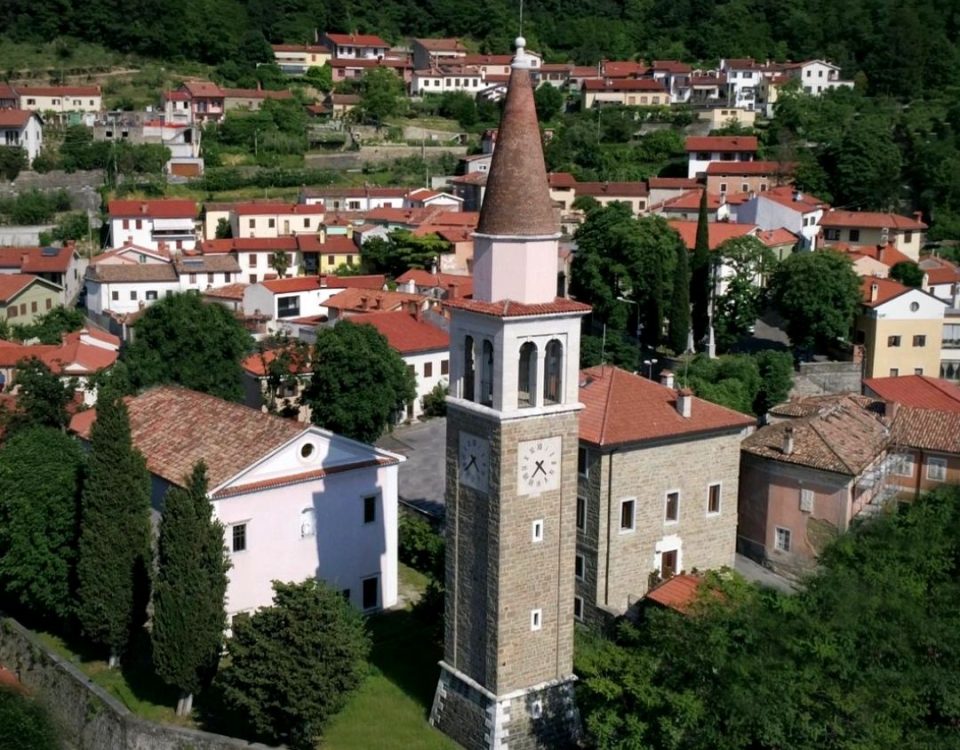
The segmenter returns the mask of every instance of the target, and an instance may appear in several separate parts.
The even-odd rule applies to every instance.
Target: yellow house
[[[892,279],[869,276],[862,279],[862,307],[856,323],[855,342],[864,346],[864,378],[893,377],[904,375],[926,375],[937,377],[940,371],[942,333],[946,302],[920,289],[907,287]]]
[[[595,106],[670,106],[670,95],[660,82],[652,79],[592,79],[583,81],[582,92],[582,109],[589,109]]]
[[[15,90],[18,96],[19,109],[41,112],[53,112],[57,113],[76,112],[96,113],[102,111],[102,96],[99,84],[89,86],[47,86],[43,87],[17,86]]]
[[[319,45],[306,45],[281,44],[272,46],[276,64],[284,72],[291,75],[303,75],[312,67],[321,67],[331,60],[331,53],[326,47]]]
[[[924,243],[924,235],[927,225],[921,221],[919,212],[912,217],[906,217],[890,213],[832,210],[824,212],[820,222],[825,247],[841,241],[852,245],[885,246],[892,244],[902,253],[915,262],[919,260],[920,250]]]
[[[54,283],[30,274],[0,274],[0,320],[5,320],[11,324],[33,324],[37,318],[62,303],[62,288]]]

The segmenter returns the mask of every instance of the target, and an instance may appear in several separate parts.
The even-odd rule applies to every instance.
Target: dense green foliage
[[[64,429],[69,421],[67,406],[73,398],[75,384],[72,379],[64,383],[60,377],[52,372],[46,364],[34,357],[17,363],[14,374],[14,380],[19,386],[17,405],[17,411],[13,419],[12,427],[23,425],[37,425]]]
[[[314,348],[311,380],[303,395],[303,402],[310,406],[313,424],[363,442],[372,443],[415,396],[415,377],[407,368],[399,354],[390,347],[386,338],[372,326],[346,321],[318,332]]]
[[[53,169],[62,169],[68,172],[79,170],[104,169],[110,177],[119,174],[160,174],[165,164],[170,158],[170,148],[157,144],[135,144],[125,141],[93,141],[93,130],[83,125],[69,125],[66,130],[57,158],[45,150],[42,171]],[[36,168],[41,171],[40,164],[35,164]]]
[[[443,537],[426,517],[410,511],[405,511],[400,514],[398,526],[398,557],[401,562],[432,577],[436,580],[442,582],[444,578],[444,564],[445,546]]]
[[[690,283],[689,252],[683,243],[678,243],[675,250],[676,258],[676,265],[674,271],[673,286],[668,313],[668,324],[667,345],[676,355],[684,352],[688,349],[690,330]]]
[[[144,387],[156,384],[173,383],[229,400],[239,400],[242,396],[242,375],[241,360],[252,348],[252,339],[231,312],[221,305],[204,303],[198,294],[182,293],[162,299],[150,306],[136,323],[134,343],[124,351],[123,357],[129,369],[134,387]]]
[[[50,232],[41,232],[39,236],[41,246],[48,246],[55,242],[63,243],[85,239],[92,239],[88,214],[82,212],[72,212],[61,217]]]
[[[795,596],[757,589],[729,571],[711,575],[689,617],[667,610],[648,609],[639,626],[621,625],[612,641],[584,633],[577,647],[578,700],[590,741],[601,750],[626,747],[674,750],[750,750],[784,748],[795,750],[885,750],[889,748],[955,748],[960,717],[960,609],[960,492],[954,486],[925,497],[912,506],[863,522],[841,537],[821,556],[821,568]]]
[[[122,656],[132,631],[142,625],[149,596],[149,574],[152,558],[150,516],[150,479],[143,456],[132,446],[129,416],[125,404],[113,394],[100,393],[97,406],[97,416],[91,431],[88,469],[82,493],[78,567],[77,616],[84,634],[93,642],[108,649],[112,656]]]
[[[426,418],[431,417],[442,417],[446,415],[447,411],[446,398],[449,393],[449,387],[441,381],[427,394],[421,399],[423,412],[422,416]]]
[[[0,750],[59,750],[64,746],[54,722],[45,707],[35,699],[29,698],[8,689],[0,689]]]
[[[171,487],[165,497],[157,544],[157,567],[154,586],[151,636],[153,660],[158,675],[166,682],[187,694],[199,692],[213,679],[218,665],[226,622],[224,603],[229,563],[225,550],[223,526],[214,518],[207,492],[208,483],[204,463],[198,463],[184,487]]]
[[[716,261],[725,268],[724,287],[722,293],[716,295],[714,310],[714,328],[718,350],[725,351],[751,330],[762,310],[766,292],[762,285],[772,272],[776,264],[776,257],[757,237],[745,236],[724,241],[715,251]]]
[[[203,141],[204,155],[214,166],[219,163],[221,150],[225,147],[233,147],[256,155],[262,164],[270,154],[303,154],[307,148],[306,131],[307,115],[302,103],[297,100],[273,100],[267,99],[257,111],[235,110],[228,112],[221,123],[210,123],[204,128]]]
[[[274,605],[260,609],[251,615],[242,614],[234,618],[228,647],[230,661],[218,677],[226,703],[247,723],[254,734],[268,740],[279,740],[295,750],[314,749],[327,719],[344,705],[351,692],[357,688],[367,673],[366,660],[370,646],[362,615],[336,591],[314,578],[298,584],[274,582]]]
[[[15,180],[21,171],[27,167],[27,153],[22,147],[4,146],[0,148],[0,177],[11,181]]]
[[[83,459],[78,443],[61,431],[50,427],[34,426],[19,431],[7,440],[0,451],[0,587],[8,597],[39,619],[49,618],[65,622],[71,614],[76,551],[81,478]]]
[[[366,119],[380,128],[384,120],[398,113],[405,103],[403,82],[393,71],[387,68],[371,68],[364,73],[360,86],[360,110]]]
[[[610,332],[639,330],[641,341],[653,347],[659,344],[663,333],[663,324],[673,296],[675,279],[674,271],[682,241],[662,217],[649,216],[638,219],[633,217],[630,207],[620,202],[590,212],[574,236],[578,244],[571,275],[571,293],[578,299],[593,305],[593,320],[606,325]],[[627,325],[632,318],[636,327]]]
[[[841,341],[848,341],[855,314],[861,301],[860,282],[848,256],[838,252],[827,250],[813,253],[796,253],[785,259],[778,267],[771,279],[771,298],[786,322],[786,330],[794,346],[809,351],[824,352]]]
[[[923,283],[924,273],[922,269],[915,263],[904,261],[896,264],[890,269],[890,277],[902,283],[907,286],[917,288],[921,287]]]
[[[419,236],[406,229],[393,229],[386,238],[372,237],[364,243],[361,257],[363,268],[367,273],[383,273],[395,278],[410,269],[423,269],[430,270],[433,265],[439,266],[439,256],[451,249],[451,244],[435,234],[431,234]]]
[[[61,189],[56,191],[49,192],[33,189],[24,191],[13,197],[0,198],[0,213],[9,216],[10,223],[28,225],[45,223],[51,220],[57,213],[69,210],[71,206],[70,197],[66,190]]]
[[[52,309],[36,319],[34,323],[25,325],[17,324],[13,326],[13,333],[19,340],[23,341],[37,338],[42,344],[59,344],[62,340],[63,334],[78,331],[83,327],[86,321],[84,314],[75,308],[68,308],[61,305]]]
[[[700,355],[693,359],[677,377],[680,383],[693,389],[696,395],[709,401],[749,414],[763,414],[771,406],[785,401],[793,382],[793,361],[790,353],[767,350],[751,355],[746,354],[724,355],[711,359],[704,355]]]

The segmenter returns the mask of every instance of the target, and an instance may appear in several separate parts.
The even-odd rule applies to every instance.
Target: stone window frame
[[[542,630],[543,620],[542,608],[537,608],[530,611],[530,627],[531,631],[538,631]]]
[[[534,543],[539,543],[544,541],[544,519],[535,519],[531,525],[531,541]]]
[[[712,481],[707,483],[706,512],[706,516],[711,517],[715,517],[721,515],[722,511],[722,481]],[[717,508],[715,511],[711,511],[710,507],[711,495],[711,491],[713,487],[717,487]]]
[[[574,599],[574,616],[575,620],[582,622],[584,621],[584,602],[583,597],[575,596]]]
[[[667,490],[664,494],[664,525],[677,525],[680,521],[680,509],[682,498],[682,494],[679,488]],[[675,493],[677,497],[676,506],[676,516],[672,519],[668,517],[669,501],[669,496]]]
[[[578,506],[575,513],[575,526],[578,531],[586,531],[587,519],[588,499],[586,495],[582,494],[578,494],[577,499]],[[581,501],[583,510],[582,515],[579,511],[579,508]],[[580,522],[582,517],[582,524]]]
[[[619,520],[619,534],[626,534],[635,532],[636,528],[636,513],[637,501],[636,497],[630,497],[626,498],[621,498],[619,502],[620,507],[620,511],[618,516]],[[623,526],[624,512],[624,506],[629,503],[631,505],[630,520],[630,526]]]
[[[575,556],[575,580],[585,581],[585,568],[586,562],[585,555],[577,553]],[[579,573],[577,572],[579,568]]]

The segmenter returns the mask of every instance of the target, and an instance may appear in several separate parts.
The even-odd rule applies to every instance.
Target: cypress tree
[[[699,344],[707,336],[709,324],[709,310],[711,277],[708,218],[708,201],[707,192],[704,188],[701,195],[694,253],[691,271],[690,298],[693,305],[693,313],[692,320],[695,344]]]
[[[688,250],[681,240],[677,245],[677,261],[674,271],[673,294],[670,302],[668,336],[668,343],[674,353],[679,355],[686,350],[689,336],[690,322],[690,276]]]
[[[213,516],[207,493],[206,466],[201,462],[195,466],[185,487],[173,487],[166,493],[157,546],[157,570],[153,601],[152,636],[154,665],[159,677],[182,692],[177,708],[178,715],[190,714],[193,695],[203,689],[216,673],[226,625],[224,602],[229,564],[225,551],[223,527]]]
[[[142,624],[151,559],[150,480],[143,456],[132,446],[129,416],[126,406],[118,397],[99,399],[96,420],[92,428],[88,471],[82,494],[78,570],[77,615],[83,633],[97,644],[109,649],[111,666],[115,665],[125,650],[133,630]]]

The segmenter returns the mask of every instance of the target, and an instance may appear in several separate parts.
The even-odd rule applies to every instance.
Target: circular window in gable
[[[300,455],[302,459],[311,459],[314,455],[315,451],[315,447],[313,443],[304,443],[300,450]]]
[[[919,310],[919,303],[915,301],[911,302],[910,307],[911,312],[915,312]]]

